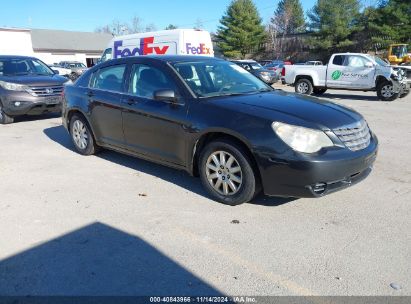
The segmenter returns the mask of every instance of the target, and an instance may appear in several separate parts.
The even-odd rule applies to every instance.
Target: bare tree
[[[129,25],[130,31],[130,33],[136,33],[143,32],[144,27],[143,27],[142,23],[142,19],[137,16],[134,16],[132,19],[130,27]]]
[[[141,18],[134,16],[130,23],[124,22],[117,20],[113,20],[111,24],[99,27],[95,29],[95,32],[104,33],[109,33],[115,36],[122,35],[137,33],[144,32],[156,31],[157,29],[156,25],[153,23],[148,24],[144,26]]]
[[[203,19],[197,18],[196,23],[195,21],[194,28],[197,29],[204,29],[204,24],[202,20]]]
[[[147,32],[156,31],[157,29],[156,25],[153,23],[149,23],[151,24],[146,25],[145,31]]]

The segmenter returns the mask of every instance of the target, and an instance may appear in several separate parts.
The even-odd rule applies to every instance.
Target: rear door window
[[[122,92],[123,90],[124,76],[126,65],[116,65],[100,69],[94,73],[90,86],[93,88],[103,90],[118,92]]]
[[[344,55],[336,55],[333,60],[333,65],[337,65],[341,66],[344,65],[345,57]]]
[[[154,99],[154,92],[161,90],[172,90],[176,92],[177,90],[175,83],[167,74],[160,70],[152,66],[145,65],[141,64],[136,64],[132,67],[128,92],[133,95],[150,99]]]

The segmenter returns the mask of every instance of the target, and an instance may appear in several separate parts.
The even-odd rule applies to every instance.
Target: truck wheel
[[[302,78],[297,81],[295,85],[295,92],[301,94],[305,94],[309,95],[312,94],[313,90],[313,86],[310,80],[306,79],[307,78]]]
[[[381,101],[392,101],[398,98],[399,94],[400,93],[395,93],[393,90],[393,86],[391,82],[387,81],[383,81],[379,83],[377,87],[377,95]]]
[[[234,206],[251,201],[259,189],[259,183],[252,165],[252,163],[245,151],[233,141],[221,139],[208,144],[203,150],[200,155],[199,162],[199,171],[202,183],[204,187],[213,199],[225,204]]]
[[[321,88],[315,88],[314,87],[313,92],[315,95],[321,95],[323,94],[328,90],[324,88],[319,89]]]
[[[0,101],[0,124],[10,124],[14,122],[14,118],[7,115],[4,111],[2,103]]]

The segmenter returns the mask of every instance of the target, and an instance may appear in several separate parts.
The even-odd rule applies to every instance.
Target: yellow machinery
[[[408,53],[408,46],[405,44],[392,44],[389,46],[387,58],[391,64],[396,65],[411,62],[411,54]]]

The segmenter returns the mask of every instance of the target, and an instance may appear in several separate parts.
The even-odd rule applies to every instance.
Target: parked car
[[[257,62],[263,66],[264,66],[272,62],[272,60],[258,60]]]
[[[253,60],[231,60],[231,62],[235,63],[263,81],[268,84],[272,84],[278,81],[279,78],[277,74],[273,71],[268,70],[263,67],[262,65],[257,62]]]
[[[270,63],[264,66],[267,69],[275,72],[278,78],[281,79],[282,83],[284,84],[283,76],[284,76],[285,71],[284,66],[287,65],[291,65],[291,62],[287,61],[275,60]]]
[[[63,61],[59,63],[59,67],[60,66],[66,69],[70,69],[71,71],[69,78],[73,81],[75,80],[81,75],[88,69],[83,63],[75,61]]]
[[[323,65],[323,62],[321,61],[309,61],[305,62],[305,65],[315,65],[313,66]]]
[[[69,78],[70,75],[72,71],[71,70],[71,69],[64,68],[57,64],[50,64],[49,66],[53,71],[57,71],[59,75]]]
[[[63,90],[63,86],[69,79],[56,74],[44,63],[37,58],[18,56],[0,56],[0,124],[7,124],[13,122],[15,117],[23,115],[37,115],[49,112],[57,112],[61,111],[61,95]]]
[[[360,114],[342,106],[310,97],[277,91],[231,62],[214,58],[187,56],[140,56],[107,61],[92,68],[80,77],[75,84],[66,87],[63,105],[63,123],[69,133],[75,147],[80,154],[89,155],[96,153],[100,147],[114,150],[183,170],[200,177],[205,189],[215,200],[232,205],[248,202],[261,190],[267,195],[291,197],[318,197],[349,186],[363,180],[370,172],[377,153],[378,141]]]
[[[196,29],[175,29],[173,30],[167,30],[152,32],[138,33],[115,37],[111,40],[101,57],[100,62],[118,58],[122,58],[131,56],[154,55],[192,55],[207,56],[214,57],[214,52],[211,37],[209,32]]]
[[[367,91],[376,91],[380,100],[386,101],[390,101],[394,100],[398,97],[405,97],[409,92],[410,88],[406,78],[405,73],[401,68],[389,66],[385,61],[377,57],[360,53],[341,53],[332,55],[327,66],[287,66],[285,70],[285,83],[295,86],[295,92],[303,94],[322,94],[328,89],[343,89]]]

